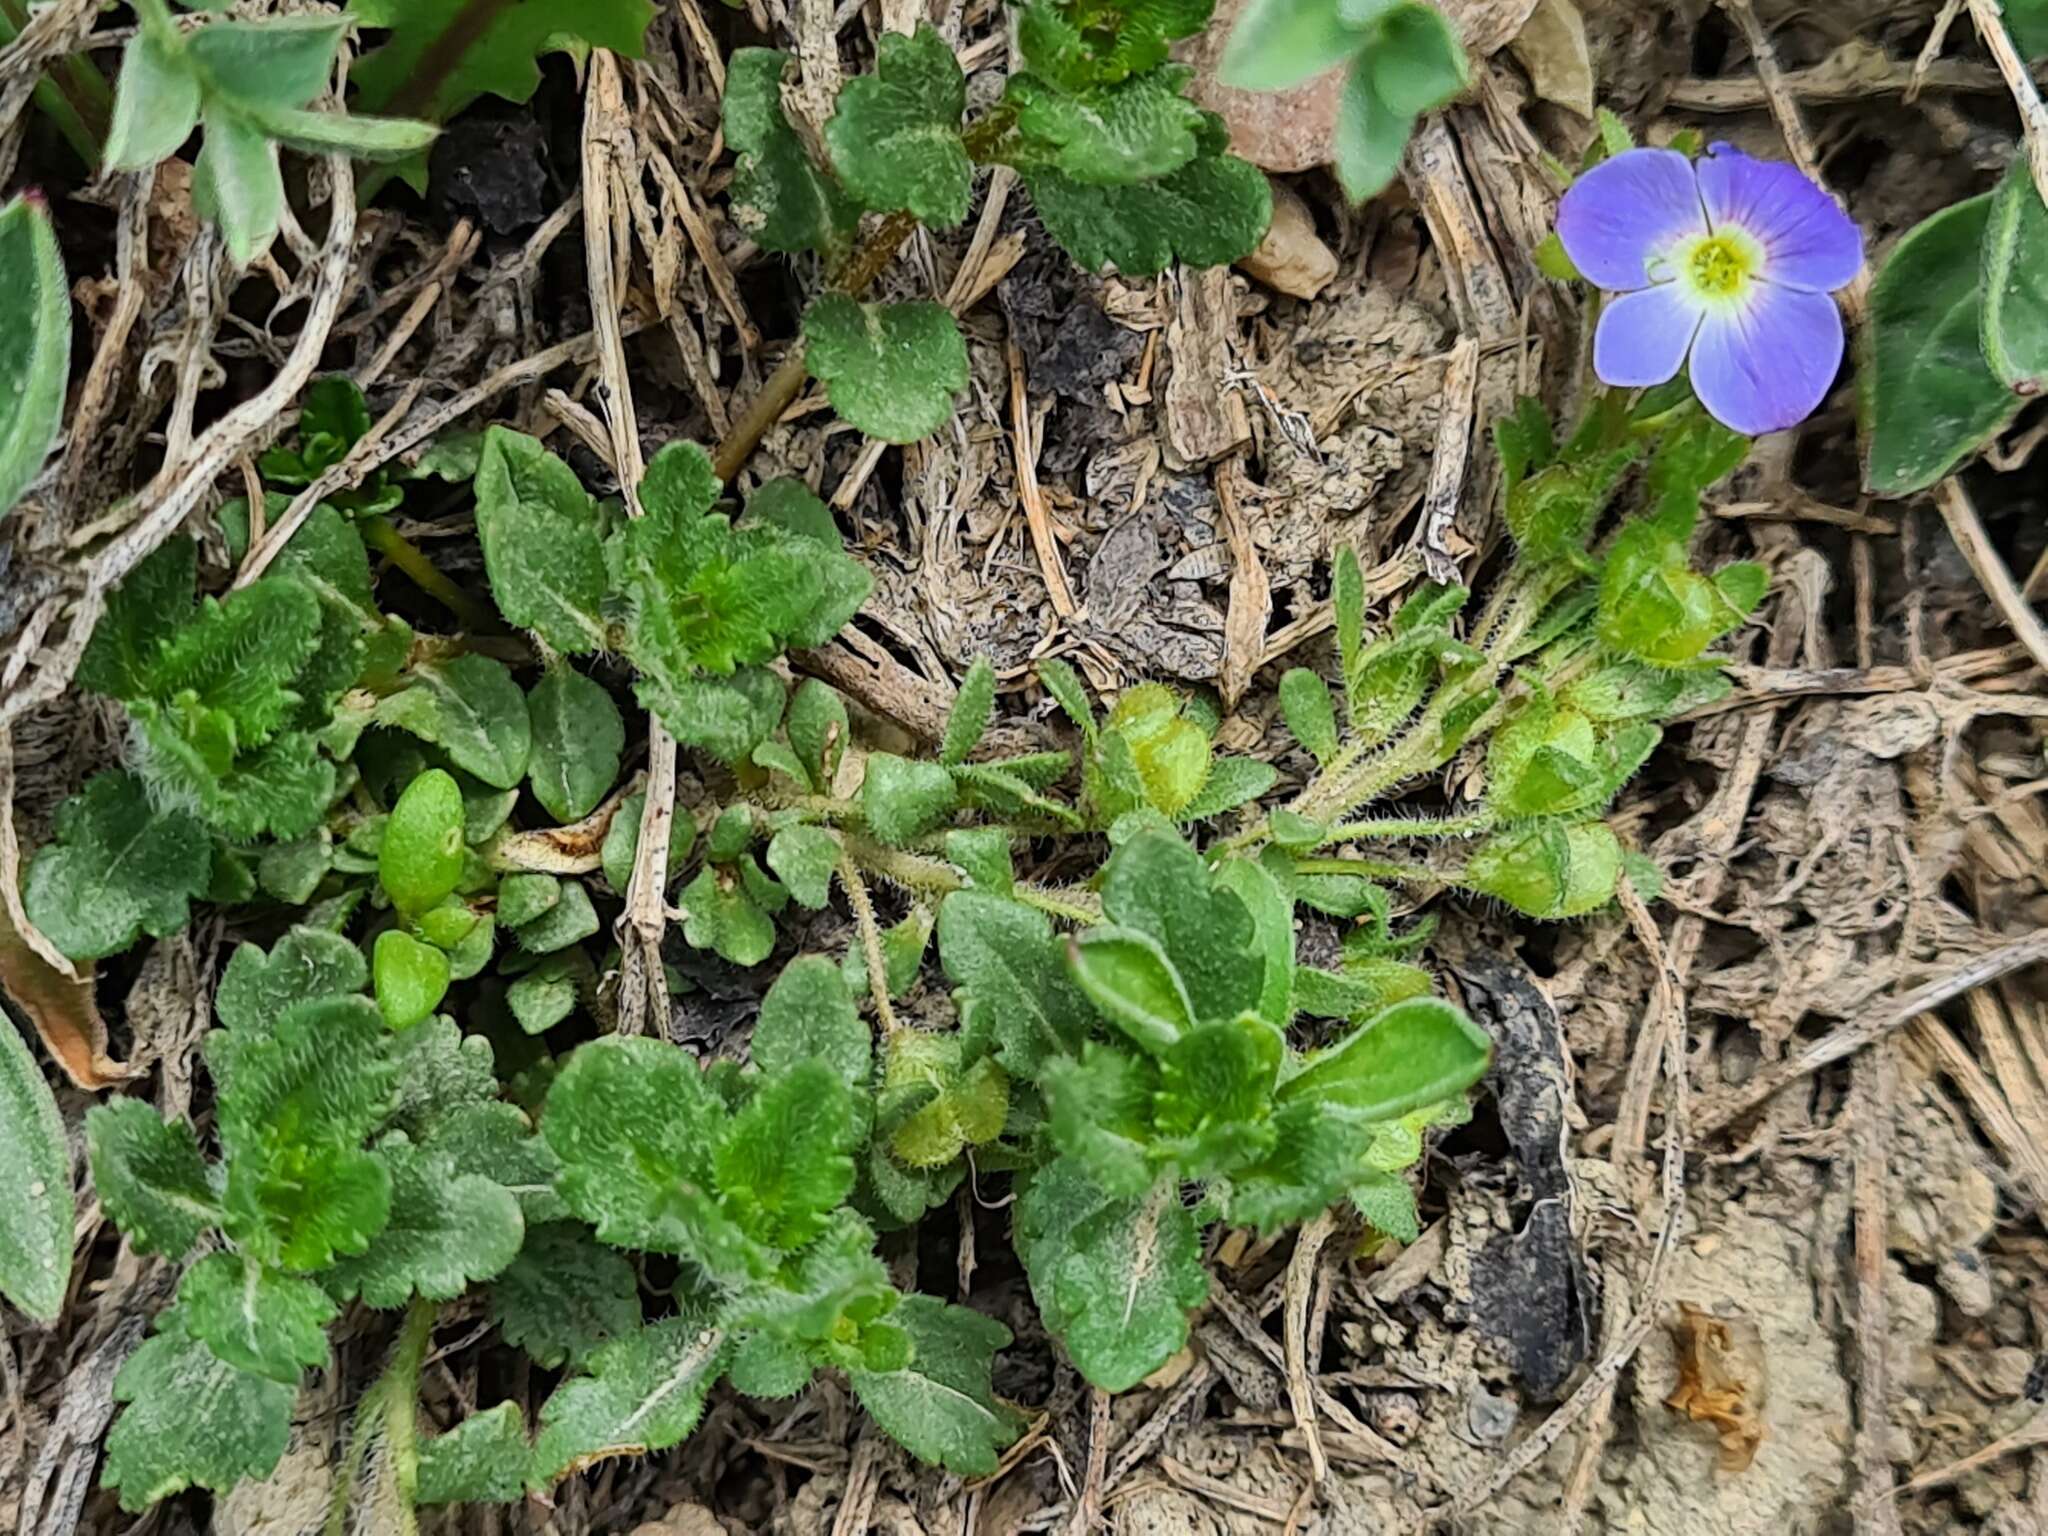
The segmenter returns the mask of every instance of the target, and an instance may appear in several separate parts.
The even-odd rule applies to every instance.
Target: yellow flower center
[[[1702,296],[1726,299],[1738,293],[1753,271],[1752,253],[1726,234],[1708,236],[1695,244],[1686,261],[1686,272],[1691,284]]]

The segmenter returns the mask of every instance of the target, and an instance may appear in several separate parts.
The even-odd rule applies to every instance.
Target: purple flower
[[[1731,429],[1752,436],[1789,427],[1813,413],[1836,376],[1844,350],[1844,330],[1832,293],[1848,284],[1863,266],[1861,232],[1826,192],[1789,164],[1760,161],[1719,143],[1698,163],[1671,149],[1632,148],[1598,165],[1578,180],[1562,198],[1557,233],[1577,269],[1598,287],[1616,293],[1600,317],[1595,339],[1594,370],[1611,387],[1649,387],[1670,381],[1690,356],[1690,381],[1705,410]]]

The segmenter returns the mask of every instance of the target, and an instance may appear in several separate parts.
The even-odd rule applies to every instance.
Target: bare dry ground
[[[954,1536],[1104,1528],[1130,1536],[1458,1531],[1484,1536],[2048,1535],[2048,970],[2048,843],[2044,654],[2015,639],[1980,577],[1995,565],[2031,595],[2048,579],[2038,422],[2025,417],[1998,461],[1912,504],[1861,496],[1849,388],[1800,431],[1770,439],[1713,508],[1711,553],[1762,559],[1774,577],[1727,701],[1676,730],[1618,811],[1671,874],[1660,902],[1554,928],[1450,906],[1431,955],[1449,990],[1511,1042],[1477,1119],[1432,1148],[1418,1244],[1363,1253],[1358,1232],[1327,1223],[1276,1244],[1220,1233],[1192,1347],[1141,1390],[1096,1399],[1037,1330],[1001,1210],[964,1200],[899,1257],[906,1272],[1007,1319],[1018,1334],[997,1386],[1035,1419],[996,1477],[971,1488],[909,1462],[827,1381],[780,1407],[722,1395],[680,1451],[565,1483],[553,1502],[440,1517],[442,1529],[481,1532]],[[906,450],[868,443],[807,398],[770,432],[748,472],[804,476],[837,510],[877,589],[853,631],[800,664],[859,698],[885,732],[929,739],[971,657],[995,657],[1011,739],[1051,740],[1031,664],[1063,655],[1103,690],[1149,678],[1217,691],[1224,743],[1297,774],[1272,697],[1279,669],[1328,645],[1327,560],[1351,544],[1382,601],[1419,580],[1432,553],[1481,578],[1500,541],[1487,424],[1521,391],[1569,403],[1583,368],[1580,301],[1531,263],[1598,101],[1651,141],[1685,128],[1809,166],[1851,207],[1875,252],[1932,210],[1988,185],[2016,150],[2019,116],[1964,7],[1927,0],[1467,0],[1453,6],[1484,65],[1467,101],[1424,124],[1394,191],[1351,210],[1320,165],[1313,101],[1239,132],[1276,170],[1289,242],[1274,265],[1129,282],[1076,275],[998,174],[957,236],[915,236],[884,286],[949,298],[969,335],[974,381],[950,427]],[[319,220],[241,282],[189,217],[181,166],[53,197],[94,348],[63,465],[37,514],[0,528],[0,879],[68,793],[119,749],[113,717],[65,688],[108,548],[155,542],[241,486],[315,368],[352,371],[382,417],[358,475],[478,413],[553,437],[597,488],[617,483],[594,392],[611,368],[630,372],[643,444],[719,438],[780,355],[807,272],[758,253],[723,219],[717,40],[754,28],[796,51],[820,90],[904,8],[754,0],[750,13],[686,0],[664,7],[644,64],[554,70],[532,110],[477,114],[437,150],[435,198]],[[388,1341],[388,1323],[358,1311],[332,1371],[300,1403],[300,1441],[270,1483],[126,1518],[94,1487],[113,1374],[176,1279],[172,1265],[132,1255],[88,1201],[80,1213],[81,1282],[54,1330],[7,1315],[0,1341],[0,1530],[299,1535],[322,1519],[337,1427]],[[168,1112],[187,1109],[224,934],[216,924],[159,944],[99,979],[111,1043]],[[543,1389],[507,1372],[478,1312],[446,1321],[426,1384],[432,1413]],[[709,971],[674,1021],[677,1038],[720,1044],[751,1017],[752,987]],[[1002,7],[975,0],[936,8],[990,94],[1004,73]],[[466,511],[404,529],[458,577],[480,569]],[[611,240],[613,281],[591,293],[590,238]]]

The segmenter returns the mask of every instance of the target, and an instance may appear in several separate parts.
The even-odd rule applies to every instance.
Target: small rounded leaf
[[[378,877],[397,908],[403,913],[418,914],[437,905],[457,887],[464,866],[464,807],[458,783],[444,770],[430,769],[416,776],[399,798],[386,825],[378,857]]]
[[[373,953],[373,984],[377,1005],[387,1025],[396,1032],[409,1029],[430,1017],[450,986],[450,962],[446,953],[396,930],[388,930],[377,938]]]

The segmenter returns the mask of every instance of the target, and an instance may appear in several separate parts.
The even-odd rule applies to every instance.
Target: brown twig
[[[1891,1042],[1879,1041],[1875,1049],[1855,1062],[1850,1109],[1852,1118],[1855,1294],[1858,1365],[1858,1416],[1854,1453],[1860,1478],[1853,1509],[1857,1536],[1901,1536],[1897,1511],[1891,1499],[1893,1476],[1889,1448],[1889,1357],[1891,1346],[1886,1271],[1889,1220],[1888,1180],[1894,1068]]]
[[[2005,23],[1998,0],[1965,0],[1980,39],[1990,53],[2012,97],[2021,121],[2023,142],[2035,188],[2044,202],[2048,202],[2048,110]]]
[[[2048,632],[2034,612],[1986,532],[1972,502],[1958,479],[1950,476],[1936,488],[1936,502],[1951,537],[2006,624],[2037,664],[2048,670]]]
[[[1899,997],[1886,1011],[1853,1021],[1810,1043],[1786,1059],[1760,1070],[1748,1084],[1706,1109],[1696,1129],[1702,1137],[1718,1133],[1775,1096],[1778,1092],[1823,1067],[1849,1057],[1923,1015],[1968,992],[2012,972],[2048,960],[2048,929],[2042,929],[1981,955],[1958,962],[1929,981]]]
[[[1326,1209],[1301,1228],[1286,1271],[1283,1328],[1286,1380],[1290,1404],[1308,1451],[1313,1482],[1321,1483],[1328,1476],[1328,1461],[1322,1446],[1316,1404],[1306,1351],[1308,1306],[1317,1259],[1335,1229],[1335,1217]]]

